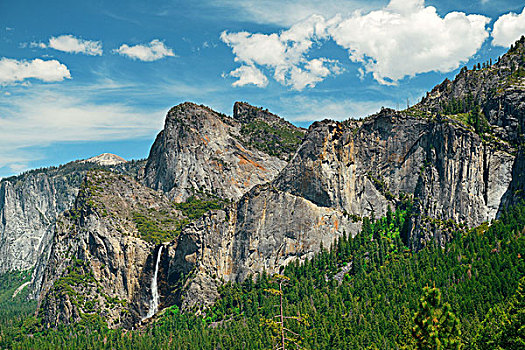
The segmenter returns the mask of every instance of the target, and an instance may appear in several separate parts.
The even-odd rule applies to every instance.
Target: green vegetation
[[[403,242],[404,228],[410,215],[410,207],[399,208],[382,219],[363,218],[363,231],[353,238],[345,235],[304,263],[293,262],[281,272],[290,282],[282,285],[283,315],[296,317],[304,322],[286,322],[286,327],[296,334],[304,349],[367,349],[426,348],[424,339],[440,343],[443,349],[454,348],[460,341],[465,349],[516,349],[523,344],[525,282],[518,283],[525,274],[525,262],[521,255],[525,250],[525,205],[511,208],[490,225],[467,231],[456,230],[453,240],[443,248],[430,244],[419,252],[410,251]],[[246,280],[242,283],[228,283],[220,288],[220,299],[201,316],[181,314],[176,306],[171,307],[149,327],[135,331],[110,330],[95,323],[63,327],[56,330],[34,331],[29,335],[21,334],[22,321],[1,326],[0,348],[28,349],[41,348],[161,349],[166,348],[189,349],[268,349],[277,344],[275,327],[265,321],[276,316],[276,297],[267,291],[275,288],[272,278],[263,272],[256,278]]]
[[[17,289],[31,280],[32,270],[27,270],[25,271],[18,271],[8,272],[0,275],[0,324],[11,324],[19,321],[35,312],[36,302],[26,302],[25,300],[28,295],[28,289],[24,287],[14,298],[13,295]]]
[[[478,349],[489,350],[518,349],[525,347],[525,277],[522,277],[519,283],[518,288],[514,296],[507,301],[497,305],[490,309],[485,318],[476,337],[475,342]]]
[[[270,155],[282,158],[286,155],[293,154],[302,141],[304,134],[300,130],[285,126],[276,124],[271,125],[263,121],[257,120],[243,125],[240,132],[245,138],[245,143],[249,146],[253,147]]]
[[[182,211],[183,215],[187,217],[191,221],[195,220],[199,218],[207,212],[211,210],[215,210],[224,208],[224,202],[218,199],[208,200],[201,200],[191,195],[186,202],[182,203],[175,203],[176,209]]]
[[[140,236],[143,240],[157,244],[175,239],[180,233],[182,227],[189,221],[183,220],[178,221],[168,217],[160,218],[157,211],[151,210],[153,211],[135,212],[133,214],[133,220],[135,223],[140,234]],[[175,225],[175,229],[165,229],[163,225],[171,224],[171,226]]]
[[[415,340],[418,349],[460,349],[461,345],[459,325],[459,321],[451,311],[448,303],[443,304],[440,289],[425,287],[423,291],[424,293],[420,300],[419,307],[414,318],[415,325],[412,330],[412,334]]]
[[[173,240],[180,235],[182,228],[189,223],[198,219],[208,211],[224,208],[224,202],[217,199],[211,200],[200,200],[193,196],[183,203],[173,203],[174,207],[182,212],[183,217],[178,219],[174,218],[172,213],[165,210],[145,209],[139,212],[134,212],[132,218],[136,225],[142,239],[157,244]]]

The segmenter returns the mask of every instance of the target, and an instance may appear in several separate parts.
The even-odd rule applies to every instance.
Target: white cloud
[[[102,47],[102,43],[99,41],[94,41],[77,38],[70,34],[68,35],[61,35],[57,37],[51,37],[47,43],[37,42],[31,42],[30,45],[31,48],[51,48],[59,51],[71,53],[80,53],[93,56],[102,55],[103,52]]]
[[[395,84],[398,80],[421,73],[433,71],[447,72],[457,68],[475,54],[488,36],[487,25],[489,18],[478,15],[468,15],[458,12],[452,12],[441,18],[433,6],[425,7],[424,0],[391,0],[387,7],[364,14],[359,11],[345,17],[338,15],[329,20],[317,14],[294,25],[289,29],[280,33],[262,34],[255,34],[244,32],[234,33],[222,32],[221,40],[231,47],[237,62],[274,69],[274,79],[297,90],[313,86],[327,77],[341,72],[338,62],[323,57],[315,61],[307,59],[308,53],[319,44],[330,39],[348,51],[350,60],[363,64],[364,73],[371,73],[380,84]]]
[[[487,17],[476,15],[468,15],[458,12],[452,12],[441,18],[432,6],[424,7],[424,0],[392,0],[386,8],[363,15],[357,14],[342,20],[335,26],[329,29],[330,34],[337,44],[348,50],[351,61],[363,63],[366,73],[372,73],[374,78],[382,84],[391,84],[407,76],[411,77],[419,73],[434,71],[447,72],[457,68],[475,54],[488,36],[486,25],[489,21]]]
[[[113,51],[124,56],[128,56],[129,58],[136,59],[143,61],[153,61],[161,59],[168,56],[175,57],[175,55],[171,48],[166,47],[163,42],[157,39],[153,39],[149,44],[141,45],[130,46],[126,44],[121,45],[121,47]]]
[[[42,148],[54,143],[69,142],[114,141],[132,139],[142,137],[153,137],[162,127],[165,110],[142,110],[126,105],[115,103],[96,103],[92,101],[106,94],[106,89],[98,85],[88,86],[77,90],[65,89],[56,86],[51,92],[47,89],[38,89],[24,90],[20,87],[18,93],[7,97],[0,97],[0,168],[8,167],[17,172],[24,169],[28,162],[44,157]]]
[[[330,75],[335,75],[341,72],[337,61],[325,58],[307,59],[306,54],[316,42],[322,39],[326,39],[326,27],[332,23],[319,16],[312,16],[306,20],[300,22],[284,32],[268,34],[242,32],[234,33],[223,32],[220,37],[222,41],[232,48],[236,61],[249,66],[263,66],[273,71],[273,76],[276,81],[295,90],[301,90],[307,86],[311,87]],[[240,81],[250,79],[243,76],[243,72],[237,69],[233,71],[239,79],[234,85],[241,85]],[[252,72],[246,71],[247,74]]]
[[[229,73],[230,76],[235,77],[239,79],[231,85],[236,86],[242,86],[246,85],[251,84],[255,85],[259,87],[265,87],[268,83],[268,79],[260,70],[253,66],[244,65],[240,67]]]
[[[497,46],[509,47],[525,33],[525,6],[521,14],[510,13],[502,15],[498,19],[495,23],[492,33],[492,45]]]
[[[43,49],[47,48],[47,45],[45,43],[39,42],[31,42],[29,45],[30,48],[39,48]],[[22,45],[21,43],[21,47],[24,48],[27,46],[27,43],[23,43]],[[22,46],[23,44],[25,46]]]
[[[71,78],[70,72],[65,65],[56,60],[50,60],[34,59],[29,61],[4,58],[0,58],[0,85],[5,85],[23,81],[30,78],[37,79],[47,82],[53,82],[60,81]]]

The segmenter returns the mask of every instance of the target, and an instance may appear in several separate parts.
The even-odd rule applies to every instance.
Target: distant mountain
[[[125,159],[119,156],[113,154],[107,153],[103,153],[103,154],[96,156],[90,158],[80,162],[84,163],[88,163],[89,162],[104,166],[110,166],[124,163],[127,161]]]

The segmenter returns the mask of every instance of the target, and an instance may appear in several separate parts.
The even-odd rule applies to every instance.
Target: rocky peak
[[[243,123],[248,123],[256,121],[256,120],[263,121],[271,125],[277,123],[281,124],[285,124],[289,127],[296,128],[294,125],[286,121],[282,118],[268,111],[268,109],[264,109],[261,107],[252,106],[246,102],[235,102],[233,109],[233,118]]]
[[[261,150],[242,136],[242,124],[236,120],[209,108],[191,103],[184,103],[172,108],[167,115],[164,130],[159,133],[150,153],[142,181],[148,186],[165,192],[177,202],[183,202],[191,196],[203,198],[216,197],[229,200],[237,200],[253,186],[272,180],[285,165],[284,161]]]
[[[114,154],[108,153],[104,153],[99,155],[98,155],[82,161],[82,163],[95,163],[99,165],[106,166],[111,166],[127,162],[124,158],[121,157]]]
[[[525,130],[525,99],[524,95],[525,87],[525,36],[512,45],[510,50],[496,61],[491,61],[475,65],[471,70],[464,66],[452,82],[447,79],[429,92],[414,108],[420,110],[449,116],[463,123],[472,125],[478,133],[489,133],[498,138],[519,145],[523,136],[518,130]]]
[[[243,144],[253,147],[268,154],[287,161],[292,157],[303,138],[305,133],[305,129],[297,127],[280,117],[271,113],[266,109],[252,106],[245,102],[236,102],[234,105],[234,113],[233,118],[241,123],[240,130],[240,137]]]

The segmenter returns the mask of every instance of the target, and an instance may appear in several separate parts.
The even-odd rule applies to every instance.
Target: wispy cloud
[[[66,89],[55,85],[52,90],[34,87],[30,90],[14,92],[11,96],[4,97],[0,96],[0,150],[0,168],[9,167],[14,171],[22,170],[27,163],[41,157],[40,151],[29,151],[33,149],[41,149],[55,143],[66,142],[109,141],[128,140],[143,137],[151,137],[162,128],[165,110],[147,109],[142,109],[118,103],[102,103],[95,100],[107,90],[96,84],[90,87],[82,87],[75,90]]]
[[[331,18],[338,14],[347,16],[357,11],[368,11],[380,8],[384,5],[384,0],[327,0],[323,1],[315,0],[267,0],[263,1],[257,0],[245,0],[241,1],[233,0],[215,0],[207,2],[207,6],[214,6],[222,9],[227,8],[231,8],[228,12],[232,14],[232,20],[237,20],[288,27],[308,18],[314,14],[320,15],[326,18]]]
[[[0,85],[5,85],[23,81],[27,79],[36,79],[48,82],[56,82],[71,78],[70,72],[65,65],[56,60],[44,60],[40,59],[26,60],[18,60],[2,57],[0,60]]]
[[[172,49],[168,47],[166,47],[164,43],[158,39],[154,39],[148,44],[141,44],[130,46],[126,44],[122,44],[119,48],[114,50],[114,52],[119,54],[136,60],[147,61],[155,61],[161,59],[165,57],[176,57]]]
[[[512,44],[523,35],[525,35],[525,6],[521,14],[512,13],[505,14],[499,17],[495,23],[492,33],[492,45],[497,46],[510,47],[511,43]]]
[[[393,101],[365,101],[346,99],[340,99],[316,97],[296,96],[288,98],[280,98],[282,108],[286,111],[285,117],[295,122],[308,122],[326,119],[340,120],[344,120],[352,118],[361,118],[377,112],[384,106],[386,107],[395,105]]]
[[[30,47],[45,48],[51,48],[60,51],[70,53],[80,53],[93,56],[100,56],[103,52],[102,47],[102,43],[99,41],[85,40],[74,36],[70,34],[66,35],[61,35],[57,37],[51,37],[47,43],[38,42],[34,42],[30,43]]]

